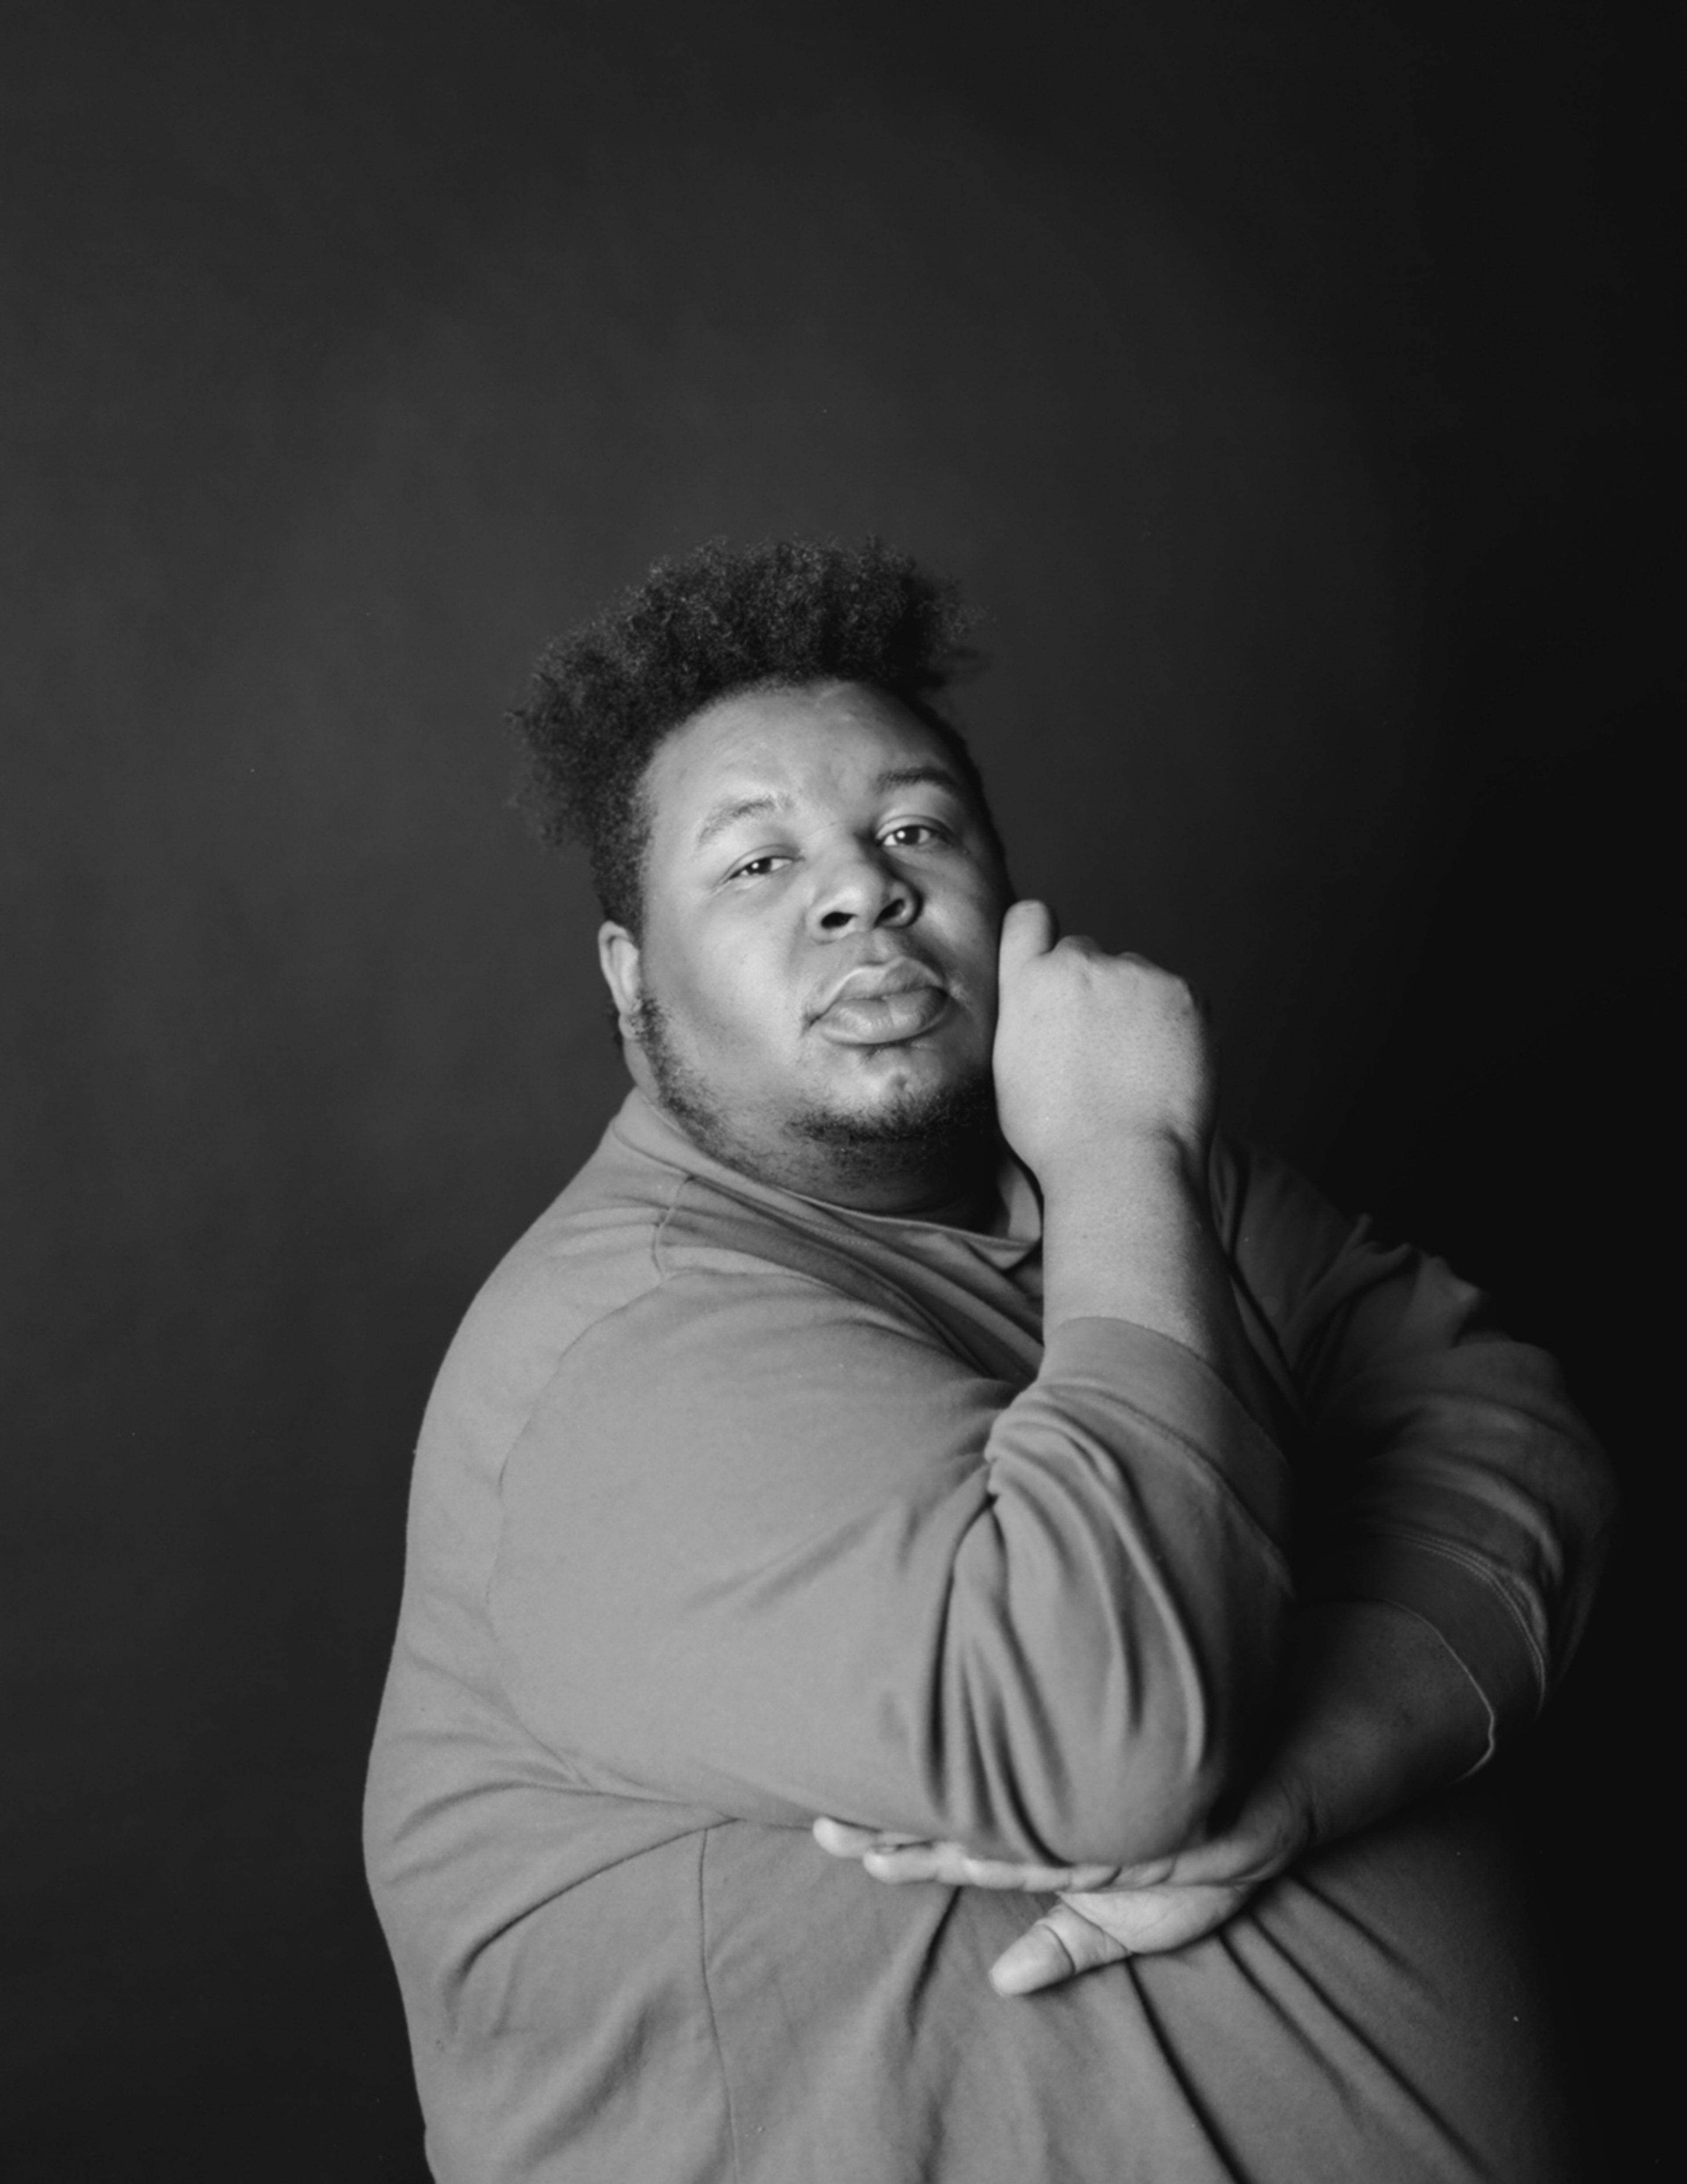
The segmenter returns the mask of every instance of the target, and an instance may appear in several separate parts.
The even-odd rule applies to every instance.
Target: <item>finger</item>
[[[1158,1887],[1176,1878],[1180,1879],[1186,1852],[1162,1856],[1133,1865],[1114,1869],[1109,1879],[1099,1881],[1085,1878],[1061,1884],[1060,1892],[1082,1892],[1101,1888],[1111,1890],[1127,1890]],[[1097,1869],[1073,1869],[1086,1874]]]
[[[1000,937],[1000,967],[1004,976],[1053,948],[1058,935],[1058,924],[1047,904],[1027,898],[1011,905],[1005,916]]]
[[[811,1831],[818,1845],[834,1857],[860,1860],[872,1877],[889,1882],[939,1880],[952,1886],[967,1886],[1045,1894],[1099,1890],[1116,1884],[1117,1869],[1105,1865],[1054,1866],[975,1858],[959,1842],[927,1841],[893,1831],[869,1829],[823,1816],[813,1822]]]
[[[1249,1890],[1240,1887],[1194,1886],[1076,1894],[1062,1907],[1110,1936],[1131,1957],[1179,1950],[1208,1936],[1233,1915],[1247,1900]]]
[[[1116,1885],[1122,1887],[1155,1888],[1166,1885],[1177,1889],[1205,1886],[1251,1886],[1270,1877],[1288,1861],[1287,1852],[1278,1853],[1273,1846],[1230,1834],[1182,1853],[1166,1872],[1122,1873]]]
[[[1105,1865],[1048,1866],[973,1858],[961,1852],[955,1859],[945,1861],[944,1877],[958,1884],[1000,1891],[1014,1890],[1042,1894],[1095,1891],[1113,1885],[1116,1869]]]
[[[1022,1995],[1060,1984],[1087,1970],[1123,1959],[1131,1953],[1123,1944],[1083,1918],[1067,1904],[1061,1903],[1019,1937],[992,1966],[989,1976],[996,1992],[1006,1996]]]
[[[974,1858],[961,1845],[949,1842],[899,1845],[881,1841],[875,1842],[863,1855],[864,1868],[872,1877],[888,1882],[935,1880],[954,1886],[1048,1894],[1101,1888],[1111,1881],[1112,1869],[1105,1866],[1050,1867]]]
[[[873,1850],[916,1844],[920,1839],[898,1833],[859,1826],[822,1816],[812,1823],[811,1832],[817,1845],[834,1857],[860,1859]]]
[[[960,1846],[949,1843],[915,1843],[904,1846],[876,1844],[862,1858],[863,1869],[873,1879],[893,1885],[911,1882],[939,1881],[953,1886],[964,1885],[967,1855]]]

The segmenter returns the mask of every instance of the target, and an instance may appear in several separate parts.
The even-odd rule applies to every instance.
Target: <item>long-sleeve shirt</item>
[[[1044,1346],[1036,1195],[1012,1171],[996,1232],[858,1213],[798,1198],[710,1162],[634,1094],[587,1167],[504,1262],[473,1306],[439,1376],[417,1456],[404,1607],[370,1783],[370,1869],[404,1989],[435,2171],[448,2184],[554,2178],[945,2184],[971,2179],[1552,2176],[1551,2153],[1493,2091],[1538,2080],[1485,1851],[1439,1807],[1312,1863],[1208,1942],[1013,2004],[994,1997],[984,1970],[1033,1913],[1031,1899],[933,1886],[888,1892],[816,1849],[807,1827],[821,1813],[1034,1860],[1132,1860],[1185,1843],[1259,1736],[1290,1595],[1387,1601],[1430,1622],[1483,1693],[1497,1736],[1533,1713],[1577,1634],[1609,1515],[1604,1472],[1547,1359],[1494,1333],[1478,1295],[1418,1254],[1380,1249],[1282,1167],[1221,1145],[1212,1162],[1213,1215],[1243,1315],[1279,1397],[1271,1433],[1206,1364],[1169,1339],[1117,1320],[1068,1322]],[[1483,2167],[1495,2134],[1535,2168]]]

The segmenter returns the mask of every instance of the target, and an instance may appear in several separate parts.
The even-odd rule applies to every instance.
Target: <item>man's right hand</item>
[[[1183,980],[1134,955],[1108,956],[1087,937],[1059,938],[1054,915],[1044,904],[1027,900],[1010,906],[1000,938],[999,1010],[994,1063],[1000,1124],[1011,1148],[1047,1189],[1146,1148],[1174,1149],[1202,1164],[1214,1117],[1215,1076],[1208,1034],[1193,994]]]

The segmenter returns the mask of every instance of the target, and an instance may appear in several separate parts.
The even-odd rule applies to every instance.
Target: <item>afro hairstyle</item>
[[[707,706],[732,694],[835,680],[870,683],[901,703],[935,733],[955,760],[995,840],[978,770],[959,732],[934,710],[933,699],[977,660],[968,638],[973,620],[954,588],[875,538],[856,546],[783,539],[735,549],[716,538],[681,559],[657,563],[645,581],[543,653],[524,702],[509,717],[529,757],[529,784],[521,800],[549,842],[583,844],[604,915],[639,937],[650,815],[643,789],[647,767],[662,741]]]

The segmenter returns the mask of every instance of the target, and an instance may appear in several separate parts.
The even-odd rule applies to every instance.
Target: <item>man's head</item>
[[[967,641],[971,621],[955,588],[875,539],[854,549],[790,540],[735,550],[715,540],[680,560],[656,565],[645,582],[548,649],[538,663],[526,701],[511,717],[532,760],[531,803],[548,839],[584,845],[604,914],[637,934],[642,928],[643,866],[650,828],[645,772],[664,738],[720,699],[744,690],[839,681],[866,683],[896,699],[940,738],[984,811],[983,788],[961,736],[934,709],[941,691],[976,661]]]
[[[952,595],[900,557],[873,543],[858,551],[785,544],[733,555],[720,547],[662,570],[614,613],[548,654],[520,725],[531,743],[551,833],[585,837],[606,916],[599,950],[636,1079],[704,1149],[742,1169],[815,1195],[879,1208],[911,1207],[960,1189],[988,1136],[997,933],[1009,894],[999,844],[972,759],[929,700],[960,659],[961,617]]]

